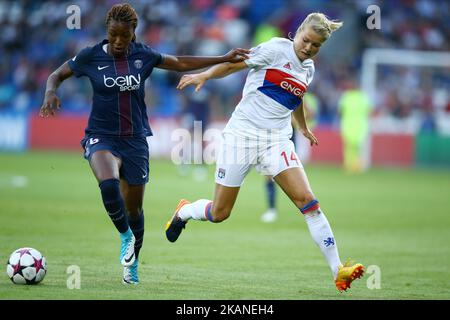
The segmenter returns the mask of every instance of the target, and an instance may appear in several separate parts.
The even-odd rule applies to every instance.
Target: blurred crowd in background
[[[321,11],[333,19],[344,20],[344,27],[332,36],[315,60],[317,72],[308,92],[318,100],[318,125],[335,125],[338,118],[338,102],[342,92],[360,80],[362,54],[366,48],[391,48],[448,52],[450,48],[450,2],[423,0],[367,1],[363,0],[346,1],[250,0],[150,0],[146,1],[128,1],[138,13],[137,41],[145,43],[162,53],[177,55],[221,55],[236,47],[250,48],[275,36],[284,37],[294,34],[299,24],[310,12]],[[103,0],[66,2],[60,1],[0,1],[0,111],[26,111],[37,112],[43,99],[46,79],[53,70],[86,46],[95,44],[106,38],[105,17],[107,12],[116,1]],[[435,119],[441,112],[450,115],[450,101],[449,97],[450,73],[448,68],[382,66],[377,81],[377,98],[373,103],[374,116],[381,115],[402,119],[419,116],[424,130],[435,130]],[[190,103],[208,104],[212,119],[227,119],[240,99],[246,72],[241,72],[209,83],[202,94],[192,94],[192,90],[181,92],[175,89],[181,74],[156,68],[146,84],[146,100],[150,117],[178,117]],[[67,80],[58,92],[65,112],[86,113],[90,111],[91,88],[87,78]],[[374,4],[381,8],[381,30],[370,30],[366,27],[367,7]],[[81,8],[81,29],[67,29],[66,20],[69,16],[65,9],[73,3]]]

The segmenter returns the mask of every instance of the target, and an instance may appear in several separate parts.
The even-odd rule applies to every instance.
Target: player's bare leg
[[[121,193],[122,193],[127,211],[128,214],[131,219],[137,219],[142,213],[145,188],[145,185],[131,185],[125,180],[121,178],[120,185]]]
[[[320,207],[319,204],[312,191],[305,172],[303,168],[295,167],[283,171],[273,178],[279,184],[282,189],[295,205],[300,209],[304,216],[313,239],[319,247],[332,271],[337,289],[341,291],[349,288],[352,281],[362,276],[363,272],[363,266],[359,264],[343,266],[340,260],[335,239],[328,221]]]
[[[144,220],[143,203],[145,187],[145,184],[141,185],[130,185],[126,180],[122,179],[120,184],[121,188],[121,192],[124,198],[126,210],[127,209],[129,225],[133,233],[136,240],[134,245],[135,255],[136,259],[132,265],[124,268],[123,277],[123,284],[139,284],[138,269],[138,264],[139,254],[143,244],[144,232]]]
[[[114,156],[110,151],[104,150],[99,150],[93,154],[89,163],[96,179],[100,183],[103,181],[110,179],[115,179],[119,180],[119,169],[121,165],[121,159]]]
[[[191,219],[203,221],[208,220],[215,223],[221,222],[227,219],[230,215],[238,195],[240,187],[228,187],[216,183],[215,191],[213,200],[201,199],[191,203],[188,200],[181,199],[171,219],[166,223],[166,237],[171,242],[175,242],[185,227],[186,223]]]
[[[207,219],[213,222],[218,223],[223,221],[227,219],[230,215],[236,201],[240,188],[241,187],[229,187],[221,185],[216,183],[215,191],[212,205],[211,212],[212,219]]]
[[[135,260],[135,255],[134,248],[135,238],[129,226],[125,208],[124,200],[120,190],[119,170],[121,165],[121,160],[113,155],[112,153],[106,150],[99,150],[94,153],[91,158],[89,163],[101,189],[102,199],[109,216],[119,232],[121,240],[121,246],[120,261],[122,265],[129,266],[133,264]]]

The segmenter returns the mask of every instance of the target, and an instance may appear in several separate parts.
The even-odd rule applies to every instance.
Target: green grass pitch
[[[213,193],[213,166],[206,182],[196,182],[189,177],[178,177],[176,166],[169,161],[151,160],[150,182],[147,186],[144,204],[146,231],[140,269],[141,285],[125,287],[121,282],[122,268],[119,263],[119,238],[103,207],[96,182],[87,163],[79,153],[25,153],[21,154],[0,154],[0,260],[3,266],[0,275],[0,299],[209,299],[213,300],[248,299],[302,300],[307,299],[450,299],[450,171],[426,169],[373,169],[363,175],[347,175],[338,167],[307,165],[306,170],[315,193],[332,226],[342,261],[350,257],[368,266],[374,265],[380,268],[381,289],[369,289],[367,284],[374,280],[375,272],[354,282],[350,291],[341,294],[336,290],[327,264],[311,238],[303,217],[278,188],[278,206],[281,216],[275,224],[262,224],[259,219],[266,206],[263,178],[253,171],[246,179],[231,217],[221,224],[191,221],[177,242],[173,244],[165,240],[164,227],[179,199],[211,198]],[[48,272],[43,282],[36,286],[14,285],[6,276],[6,263],[11,251],[25,245],[41,250],[48,260]],[[80,266],[81,274],[81,289],[67,289],[67,268],[72,265]]]

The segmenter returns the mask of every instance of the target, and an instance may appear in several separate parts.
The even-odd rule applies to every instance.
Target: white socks
[[[332,271],[334,278],[336,278],[338,270],[338,267],[341,263],[333,234],[328,221],[321,209],[319,209],[303,214],[304,216],[310,232],[313,239],[320,249],[327,261]]]
[[[321,210],[317,201],[316,201],[302,209],[303,215],[308,226],[311,236],[320,249],[332,271],[334,278],[336,278],[338,270],[338,267],[341,263],[333,234],[328,221],[325,215]],[[204,221],[212,219],[210,212],[212,204],[212,200],[201,199],[192,203],[184,205],[178,212],[178,217],[185,222],[191,219]]]
[[[186,221],[190,219],[205,221],[208,220],[208,214],[210,210],[212,202],[213,201],[205,199],[201,199],[192,203],[184,205],[178,212],[178,216],[181,220]]]

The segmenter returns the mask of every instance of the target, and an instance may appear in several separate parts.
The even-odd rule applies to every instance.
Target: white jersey
[[[310,58],[301,62],[294,51],[293,42],[288,39],[276,37],[251,49],[250,58],[244,61],[250,69],[246,79],[242,97],[223,132],[229,133],[247,140],[259,140],[263,139],[273,141],[289,139],[292,135],[291,114],[300,104],[305,93],[314,76],[314,63]]]

